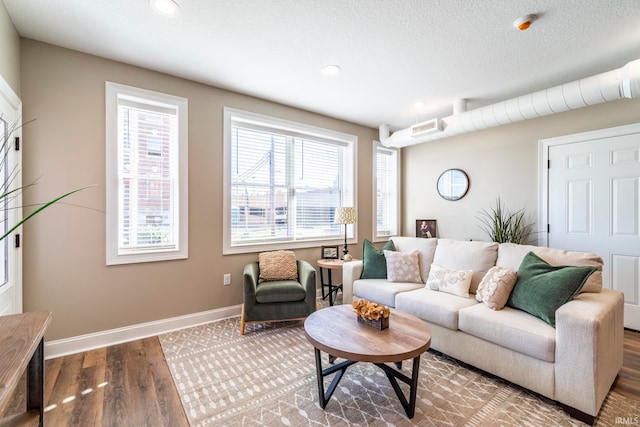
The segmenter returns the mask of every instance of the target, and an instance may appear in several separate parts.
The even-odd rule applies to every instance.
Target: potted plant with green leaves
[[[503,205],[498,196],[495,207],[488,210],[482,210],[477,218],[481,221],[481,229],[488,235],[492,241],[500,243],[519,243],[517,244],[527,243],[532,233],[532,224],[527,222],[525,216],[525,209],[523,208],[514,212],[511,211]]]

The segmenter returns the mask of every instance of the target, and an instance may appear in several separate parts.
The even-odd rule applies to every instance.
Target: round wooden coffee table
[[[414,417],[420,360],[420,356],[429,348],[431,337],[430,329],[425,322],[413,315],[392,309],[388,328],[381,331],[357,322],[357,316],[350,305],[338,305],[319,310],[311,314],[305,321],[304,326],[306,337],[315,348],[315,353],[319,401],[324,409],[347,368],[356,362],[370,362],[381,368],[386,374],[409,419]],[[346,360],[323,370],[321,352],[329,354],[331,363],[337,356]],[[410,378],[401,372],[401,361],[413,359],[412,374]],[[398,384],[397,379],[410,386],[408,401]],[[336,373],[325,394],[323,377]],[[385,363],[396,363],[396,369]]]

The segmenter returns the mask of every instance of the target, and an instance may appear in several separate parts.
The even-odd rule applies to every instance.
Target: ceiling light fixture
[[[327,75],[335,75],[341,72],[341,67],[337,65],[331,64],[333,65],[327,65],[322,68],[322,72]]]
[[[427,106],[427,101],[422,100],[418,100],[420,101],[415,102],[414,107],[416,109],[420,109]]]
[[[180,8],[176,1],[172,0],[150,0],[150,4],[153,9],[157,12],[166,15],[172,15],[178,12]]]
[[[527,30],[535,19],[537,18],[537,15],[533,14],[529,14],[515,20],[513,24],[513,26],[517,29],[521,31]]]

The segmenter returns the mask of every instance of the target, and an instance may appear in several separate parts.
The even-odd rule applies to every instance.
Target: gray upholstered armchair
[[[298,280],[276,280],[259,282],[260,273],[258,261],[248,264],[244,267],[243,279],[243,302],[240,327],[240,334],[244,335],[245,325],[249,323],[303,319],[315,311],[317,307],[316,294],[316,271],[309,262],[302,260],[297,260]]]

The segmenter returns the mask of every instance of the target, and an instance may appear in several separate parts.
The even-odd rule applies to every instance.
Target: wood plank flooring
[[[106,426],[121,427],[128,426],[143,427],[173,426],[180,427],[189,425],[157,336],[45,361],[45,399],[46,405],[45,426]],[[6,412],[10,414],[23,411],[26,405],[24,379]]]
[[[45,426],[108,426],[112,427],[135,426],[167,426],[174,427],[189,426],[157,336],[72,355],[47,360],[45,366],[45,399],[49,408],[45,414]],[[621,394],[640,401],[640,332],[626,330],[624,344],[624,365],[612,388]],[[6,415],[20,412],[26,407],[24,378],[7,410]]]

